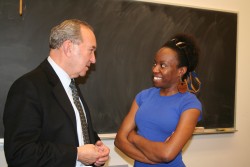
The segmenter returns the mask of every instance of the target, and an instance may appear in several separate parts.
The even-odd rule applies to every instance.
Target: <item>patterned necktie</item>
[[[72,92],[73,100],[76,107],[79,113],[82,127],[82,131],[85,145],[90,143],[88,131],[88,127],[85,115],[83,111],[83,110],[82,106],[80,102],[78,93],[74,80],[72,79],[69,87],[71,88]]]

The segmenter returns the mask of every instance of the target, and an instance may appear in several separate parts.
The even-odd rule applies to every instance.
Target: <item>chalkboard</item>
[[[1,78],[0,87],[0,137],[3,137],[2,115],[8,90],[15,79],[39,65],[48,55],[48,36],[51,28],[65,19],[73,18],[84,19],[94,27],[97,40],[97,61],[85,78],[80,78],[82,92],[90,108],[95,128],[100,133],[115,133],[130,108],[131,103],[138,92],[152,86],[151,77],[151,70],[154,54],[166,40],[176,33],[185,32],[196,36],[202,52],[197,72],[202,83],[201,92],[197,95],[203,105],[203,120],[196,126],[203,126],[207,128],[227,128],[234,127],[236,60],[237,18],[237,13],[208,10],[162,4],[134,1],[116,0],[41,0],[23,1],[23,15],[19,16],[19,2],[15,0],[0,0],[0,74]]]

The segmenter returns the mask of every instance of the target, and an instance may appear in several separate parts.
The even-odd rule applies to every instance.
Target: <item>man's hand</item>
[[[106,146],[104,145],[102,141],[97,141],[95,145],[91,144],[87,144],[79,147],[77,148],[78,154],[78,159],[76,159],[85,165],[90,165],[94,164],[96,166],[100,166],[105,164],[105,163],[109,158],[110,149]]]
[[[96,166],[101,166],[105,164],[105,163],[109,158],[110,149],[105,145],[104,145],[102,141],[98,140],[100,141],[97,141],[95,145],[98,149],[99,154],[99,158],[97,160],[94,164]]]
[[[78,159],[76,159],[85,165],[89,165],[93,164],[100,158],[100,154],[98,150],[98,147],[94,146],[96,145],[91,144],[87,144],[79,147],[77,147],[78,155]]]

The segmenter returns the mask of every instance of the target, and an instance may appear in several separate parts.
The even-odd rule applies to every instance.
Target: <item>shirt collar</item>
[[[71,80],[71,79],[67,73],[58,65],[55,63],[53,59],[49,56],[47,59],[50,64],[56,73],[60,80],[65,90],[67,90],[70,84]]]

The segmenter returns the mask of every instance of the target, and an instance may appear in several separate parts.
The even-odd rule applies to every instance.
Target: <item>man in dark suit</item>
[[[95,62],[96,39],[92,28],[85,22],[75,19],[71,19],[63,22],[51,30],[49,42],[50,48],[50,53],[48,58],[40,64],[37,68],[21,77],[14,82],[9,91],[6,103],[3,117],[4,121],[4,149],[7,162],[10,167],[36,167],[40,166],[49,167],[97,166],[101,166],[109,159],[109,148],[104,145],[93,128],[88,108],[77,86],[81,106],[83,109],[83,113],[87,121],[87,135],[83,134],[81,118],[77,106],[74,102],[73,92],[69,86],[73,79],[85,75],[91,64]],[[89,143],[83,140],[88,135]]]

